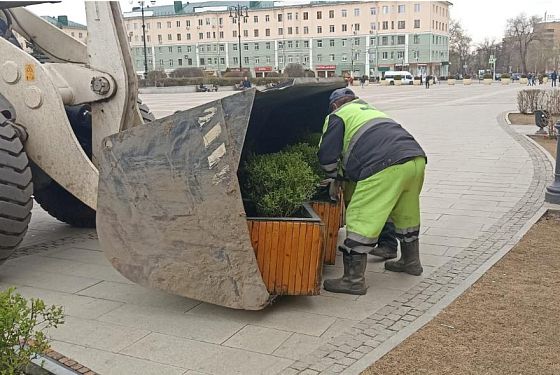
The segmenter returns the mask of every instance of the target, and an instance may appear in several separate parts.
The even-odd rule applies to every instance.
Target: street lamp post
[[[143,42],[144,64],[144,78],[147,79],[148,73],[147,51],[146,36],[145,14],[144,10],[146,6],[144,1],[138,1],[139,6],[140,4],[141,10],[142,27],[143,37]],[[155,4],[155,0],[152,0],[151,3],[153,5]]]
[[[239,60],[239,64],[240,74],[242,71],[242,63],[241,40],[241,21],[248,18],[248,6],[242,6],[238,4],[237,6],[232,6],[228,7],[229,13],[230,11],[229,17],[236,20],[238,27],[238,40]]]

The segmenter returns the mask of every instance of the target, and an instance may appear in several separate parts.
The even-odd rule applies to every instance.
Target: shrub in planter
[[[309,201],[316,191],[316,186],[320,179],[313,171],[300,152],[287,152],[283,151],[278,153],[252,156],[245,164],[242,172],[244,196],[251,200],[258,215],[272,217],[287,217],[296,212],[304,202]]]
[[[493,79],[493,75],[488,73],[486,73],[483,75],[483,79]]]
[[[440,76],[438,79],[438,80],[443,81],[447,81],[448,79],[448,77],[446,76]]]
[[[172,78],[187,78],[200,77],[204,77],[204,72],[201,68],[191,67],[187,67],[185,68],[178,68],[172,71],[169,75]]]
[[[42,353],[49,347],[47,338],[44,331],[50,328],[55,328],[64,323],[62,308],[53,306],[47,307],[43,301],[39,299],[27,300],[16,292],[14,288],[10,288],[0,293],[0,374],[21,374],[30,362],[30,357]]]
[[[472,78],[471,75],[467,74],[465,74],[464,76],[463,74],[463,79],[471,79]]]
[[[506,73],[505,73],[501,75],[501,79],[509,79],[511,78],[510,74]]]
[[[311,168],[316,175],[323,178],[324,172],[320,166],[318,158],[317,153],[319,149],[318,145],[318,141],[315,145],[315,143],[310,144],[308,143],[299,143],[288,147],[284,149],[285,152],[292,153],[300,153],[305,161]]]

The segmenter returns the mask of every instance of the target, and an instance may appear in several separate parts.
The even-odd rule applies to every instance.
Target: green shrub
[[[463,79],[471,79],[471,75],[467,74],[465,74],[464,76],[463,74]]]
[[[446,76],[440,76],[438,79],[438,80],[443,81],[447,81],[448,79],[448,77]]]
[[[298,210],[304,202],[309,201],[316,191],[316,186],[320,179],[313,171],[299,152],[287,152],[283,151],[278,153],[252,156],[245,164],[242,171],[243,181],[243,195],[254,203],[257,214],[266,217],[288,217]]]
[[[485,73],[483,76],[484,79],[493,79],[493,75],[489,73]]]
[[[325,174],[324,173],[319,163],[317,153],[319,149],[318,143],[314,144],[306,143],[299,143],[288,147],[284,149],[285,152],[292,153],[300,153],[305,161],[311,168],[315,174],[321,177]]]
[[[525,74],[521,74],[521,78],[527,78],[527,75]]]
[[[506,73],[505,73],[501,75],[502,80],[503,79],[507,79],[511,78],[510,74]]]
[[[189,78],[204,77],[204,72],[201,68],[191,67],[187,67],[183,68],[178,68],[172,71],[169,75],[172,78]]]
[[[55,328],[64,323],[62,307],[47,307],[41,299],[32,299],[28,301],[16,292],[14,288],[10,288],[0,293],[0,374],[21,374],[30,361],[30,357],[42,353],[49,347],[47,338],[44,331],[50,328]]]

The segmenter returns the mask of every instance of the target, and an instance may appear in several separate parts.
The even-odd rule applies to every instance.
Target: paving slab
[[[366,296],[348,296],[324,292],[319,297],[282,297],[263,311],[236,311],[133,285],[113,270],[103,255],[94,231],[72,228],[52,218],[38,207],[34,208],[28,236],[14,255],[0,270],[0,288],[16,285],[25,296],[44,298],[47,302],[65,306],[68,324],[53,334],[54,348],[102,374],[275,374],[358,373],[372,357],[398,344],[399,333],[408,331],[437,312],[433,307],[453,291],[498,251],[518,241],[516,234],[542,204],[542,194],[552,174],[551,164],[539,148],[503,124],[503,112],[514,109],[518,85],[487,87],[479,84],[470,87],[437,85],[428,90],[420,87],[377,87],[356,88],[357,94],[393,117],[413,133],[428,153],[427,175],[421,200],[423,221],[421,249],[425,272],[421,277],[386,272],[379,258],[370,257],[366,275],[369,291]],[[216,94],[144,94],[143,99],[159,117],[231,94],[223,92]],[[324,267],[324,278],[335,277],[341,273],[341,260],[338,256],[336,265]]]

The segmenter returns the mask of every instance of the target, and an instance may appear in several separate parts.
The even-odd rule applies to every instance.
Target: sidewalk
[[[279,298],[275,304],[259,312],[235,311],[146,289],[132,284],[113,270],[100,251],[94,232],[70,229],[45,216],[39,209],[33,217],[30,232],[34,236],[17,254],[21,256],[6,263],[0,271],[0,288],[15,284],[23,295],[44,298],[46,302],[63,305],[68,316],[65,324],[53,332],[54,349],[103,374],[275,374],[358,373],[382,355],[441,309],[438,304],[473,274],[498,251],[517,242],[516,234],[541,206],[544,187],[552,173],[550,162],[534,144],[506,128],[497,118],[505,111],[514,109],[518,85],[489,87],[480,85],[470,87],[438,85],[429,90],[417,87],[355,87],[356,93],[393,117],[413,133],[428,154],[427,176],[422,197],[422,228],[421,251],[425,272],[419,277],[384,272],[383,263],[370,257],[367,272],[368,294],[360,297],[323,292],[321,296]],[[144,95],[143,99],[159,117],[187,107],[196,94],[170,94],[166,95]],[[326,267],[324,278],[339,276],[341,260],[334,266]]]

